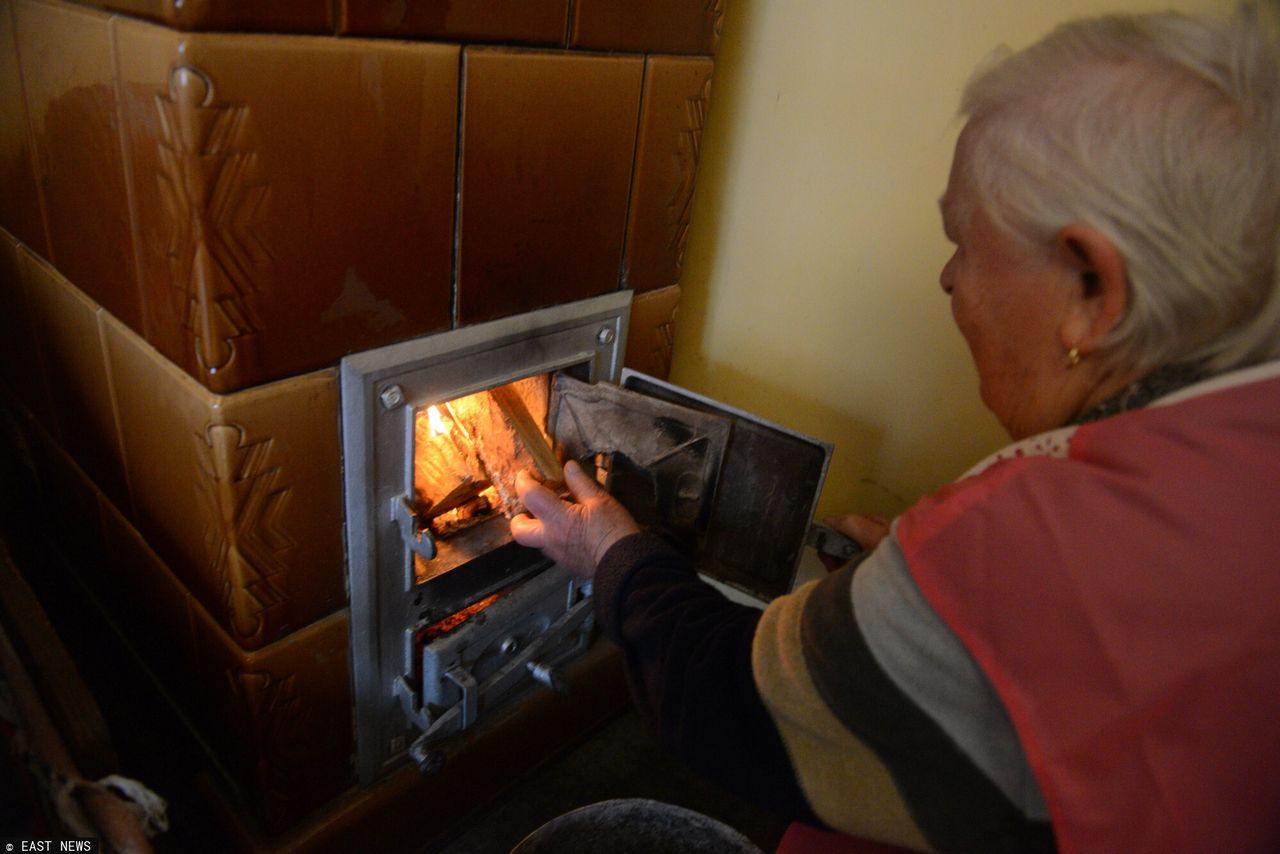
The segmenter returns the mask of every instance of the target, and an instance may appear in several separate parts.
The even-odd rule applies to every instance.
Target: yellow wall
[[[996,45],[1025,46],[1065,17],[1124,9],[1228,10],[1227,0],[1035,0],[728,0],[685,265],[672,380],[836,445],[819,513],[855,510],[893,515],[917,497],[951,479],[1004,442],[1004,433],[978,400],[976,376],[936,279],[950,251],[941,233],[936,202],[944,187],[958,124],[954,117],[960,91],[970,72]]]

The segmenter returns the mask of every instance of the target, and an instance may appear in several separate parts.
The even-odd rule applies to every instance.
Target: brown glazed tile
[[[195,723],[230,774],[245,801],[271,832],[284,829],[349,787],[355,777],[351,758],[354,749],[348,657],[349,617],[345,609],[257,652],[245,652],[229,639],[198,604],[192,610],[199,690],[192,712]]]
[[[643,65],[642,58],[468,49],[465,62],[458,283],[459,320],[470,323],[603,293],[617,288]]]
[[[99,307],[28,249],[18,250],[33,333],[38,343],[56,440],[93,479],[103,491],[115,500],[124,500],[127,495],[124,466],[99,327]]]
[[[128,325],[140,329],[142,321],[119,129],[108,15],[64,4],[15,0],[16,30],[22,76],[36,155],[36,174],[45,202],[50,258],[61,273]]]
[[[208,507],[201,486],[203,476],[196,450],[208,424],[217,420],[217,398],[169,362],[124,325],[108,317],[103,326],[130,487],[131,505],[119,505],[157,553],[196,598],[207,606],[221,602],[222,586],[218,572],[208,564],[204,538],[222,527],[218,506]],[[212,612],[225,615],[227,609],[214,607]]]
[[[632,303],[624,363],[626,367],[663,379],[668,377],[671,369],[676,317],[681,291],[679,286],[673,285],[668,287],[636,295]]]
[[[458,58],[457,46],[279,36],[187,35],[121,18],[115,28],[140,237],[140,260],[151,344],[208,387],[221,393],[329,365],[346,353],[445,328],[450,323]]]
[[[8,231],[43,255],[49,254],[33,163],[25,99],[23,93],[15,38],[12,0],[0,0],[0,188],[0,227]]]
[[[180,30],[203,31],[229,30],[257,32],[302,33],[332,33],[334,29],[331,13],[331,0],[272,0],[265,2],[250,0],[79,0],[87,4],[159,22]]]
[[[568,17],[569,0],[341,0],[339,32],[344,33],[472,41],[557,45],[564,46]]]
[[[259,648],[345,605],[341,483],[336,371],[325,370],[222,397],[210,393],[122,325],[108,318],[104,324],[134,509],[133,523],[200,604],[217,618],[226,633],[245,649]]]
[[[674,285],[680,278],[693,198],[695,177],[711,84],[712,60],[700,58],[650,57],[647,62],[624,263],[624,283],[637,292]]]
[[[223,542],[209,556],[227,552],[229,635],[247,649],[261,639],[273,639],[345,604],[345,562],[337,371],[327,370],[221,397],[219,423],[207,427],[197,446],[207,496],[219,498],[226,523]]]
[[[13,236],[0,229],[0,383],[45,425],[52,429],[52,417],[44,385],[37,340],[31,322],[31,317],[22,274],[22,250]]]
[[[660,53],[713,55],[717,49],[726,0],[591,0],[575,0],[570,40],[570,47]]]
[[[103,495],[100,502],[105,548],[98,561],[83,568],[80,574],[114,617],[122,633],[160,679],[168,692],[185,706],[194,703],[195,682],[203,677],[194,670],[195,654],[191,623],[191,596],[118,509]]]
[[[38,427],[35,433],[35,452],[41,472],[43,508],[47,517],[55,523],[59,550],[78,566],[95,566],[101,561],[104,550],[104,538],[98,507],[100,492],[92,480],[59,445],[55,438]]]

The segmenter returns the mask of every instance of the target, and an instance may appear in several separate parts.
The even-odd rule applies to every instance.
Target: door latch
[[[424,524],[413,503],[406,495],[401,495],[392,500],[391,514],[393,519],[398,525],[402,538],[412,551],[427,561],[435,558],[437,551],[436,541],[429,527]]]

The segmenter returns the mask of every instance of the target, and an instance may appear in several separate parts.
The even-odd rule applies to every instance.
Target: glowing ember
[[[438,537],[446,537],[457,531],[482,521],[493,516],[500,499],[495,489],[489,485],[479,495],[458,507],[430,518],[431,531]]]
[[[491,605],[504,595],[506,591],[501,591],[480,600],[440,621],[424,628],[419,633],[417,638],[419,642],[429,641],[454,630],[475,615]]]

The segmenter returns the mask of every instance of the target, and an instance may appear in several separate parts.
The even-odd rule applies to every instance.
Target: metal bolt
[[[410,756],[418,765],[419,772],[424,777],[430,777],[440,772],[446,763],[446,757],[444,751],[440,749],[421,749],[416,751],[411,748]]]
[[[385,409],[390,410],[394,409],[404,403],[404,398],[403,391],[399,385],[390,385],[382,390],[380,394],[380,399]]]
[[[607,326],[601,328],[598,332],[596,337],[599,344],[606,345],[613,343],[615,336],[615,330],[611,327]]]
[[[536,661],[530,661],[526,663],[526,668],[533,679],[543,685],[554,690],[562,695],[568,693],[568,683],[560,670],[552,666]]]
[[[499,648],[501,653],[506,657],[516,652],[520,645],[518,638],[511,636],[502,641]]]

